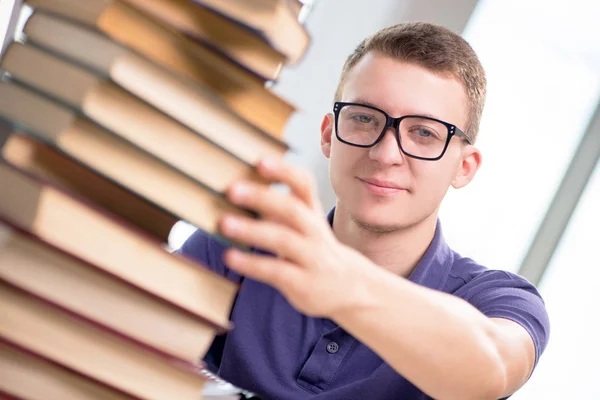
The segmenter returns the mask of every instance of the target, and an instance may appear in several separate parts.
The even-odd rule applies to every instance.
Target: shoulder
[[[229,245],[204,231],[197,229],[184,243],[175,253],[191,259],[204,265],[214,272],[235,282],[239,282],[241,278],[239,275],[227,268],[223,262],[223,254]]]
[[[513,288],[525,291],[540,299],[543,304],[543,299],[535,286],[525,278],[514,273],[502,270],[497,270],[489,269],[469,258],[463,257],[455,253],[453,265],[449,273],[449,278],[446,287],[446,291],[468,300],[477,296],[482,292],[491,289]]]
[[[550,331],[550,324],[544,300],[538,290],[533,284],[523,277],[511,272],[500,270],[491,270],[477,263],[473,260],[456,255],[449,277],[447,285],[447,292],[466,300],[486,316],[492,318],[503,318],[511,320],[523,326],[531,336],[536,348],[536,362],[546,347]]]

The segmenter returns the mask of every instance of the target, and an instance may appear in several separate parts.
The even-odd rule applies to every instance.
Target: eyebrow
[[[378,109],[385,111],[382,107],[367,100],[362,98],[357,98],[349,102],[357,103],[377,108]],[[441,119],[439,117],[428,113],[412,113],[407,115],[415,115],[432,118],[437,119]]]

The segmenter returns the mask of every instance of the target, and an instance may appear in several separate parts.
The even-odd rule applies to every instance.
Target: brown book
[[[14,398],[20,398],[30,400],[134,400],[138,399],[107,386],[69,369],[7,341],[0,339],[0,393],[10,394]]]
[[[0,116],[23,127],[34,136],[48,143],[97,172],[177,216],[210,233],[216,233],[219,219],[226,213],[248,216],[253,215],[229,203],[224,196],[186,175],[181,173],[165,163],[77,114],[72,110],[51,101],[14,83],[0,82]],[[7,157],[24,159],[23,149],[16,148],[17,152]],[[201,153],[195,157],[204,158]]]
[[[44,178],[97,204],[108,211],[117,215],[127,220],[153,236],[161,242],[168,243],[169,234],[179,218],[100,174],[83,164],[45,143],[21,132],[8,131],[0,134],[0,156],[10,163],[33,174]]]
[[[93,265],[76,258],[32,237],[25,232],[14,229],[0,222],[0,278],[49,302],[55,304],[121,333],[139,342],[190,363],[197,363],[206,353],[216,334],[220,334],[226,331],[229,327],[216,325],[210,321],[188,312],[127,282],[120,279]]]
[[[242,178],[260,181],[251,164],[255,162],[257,158],[272,150],[261,147],[262,143],[250,137],[245,138],[235,130],[221,131],[222,136],[219,140],[223,146],[215,145],[202,136],[113,83],[53,55],[32,46],[14,43],[8,49],[0,64],[0,68],[11,74],[12,78],[79,110],[86,116],[100,125],[194,178],[199,180],[218,191],[222,191],[231,181]],[[152,84],[152,80],[141,79],[138,85]],[[208,122],[215,115],[207,111],[204,117]],[[277,143],[268,139],[265,143],[277,147]],[[172,102],[171,107],[175,108],[182,103]],[[162,92],[157,91],[155,96],[160,97]],[[226,145],[233,151],[223,150]],[[202,115],[196,114],[196,120]]]
[[[186,154],[197,154],[199,150],[217,154],[228,162],[221,167],[228,173],[236,176],[243,175],[256,180],[252,166],[261,157],[268,156],[281,157],[288,148],[285,143],[260,130],[240,117],[209,88],[174,74],[130,50],[116,43],[105,36],[82,25],[38,10],[28,20],[23,30],[30,42],[85,67],[91,71],[109,78],[118,85],[196,132],[217,146],[211,146],[204,142],[200,145],[209,149],[196,149],[192,145]],[[182,129],[178,128],[172,135],[176,135]],[[47,73],[59,74],[59,70]],[[63,79],[62,74],[55,79]],[[219,151],[218,146],[227,151]],[[185,143],[189,146],[190,138]]]
[[[204,318],[219,326],[228,326],[232,302],[239,286],[182,256],[167,252],[158,242],[124,221],[110,215],[62,190],[7,163],[0,161],[0,187],[11,189],[0,191],[0,219],[7,224],[27,232],[52,246],[72,255],[167,301],[189,312]]]
[[[306,30],[298,21],[298,3],[293,0],[248,0],[244,1],[234,0],[192,0],[199,6],[209,8],[245,25],[259,32],[269,41],[274,48],[286,55],[289,64],[297,64],[305,53],[310,42],[310,38]]]
[[[28,292],[15,287],[0,280],[0,337],[30,351],[105,384],[137,397],[168,400],[179,399],[197,400],[200,395],[206,379],[199,373],[197,366],[170,357],[153,348],[147,347],[103,326],[69,311],[46,302]]]
[[[203,42],[233,61],[248,68],[266,81],[276,81],[286,58],[281,52],[274,49],[267,40],[255,30],[247,26],[204,7],[199,7],[189,0],[123,0],[154,18],[167,24],[193,39]]]
[[[295,110],[293,106],[264,86],[264,82],[253,74],[245,70],[199,42],[190,39],[173,29],[148,17],[131,6],[119,0],[28,0],[29,5],[49,10],[74,19],[94,27],[115,41],[131,48],[157,63],[203,84],[209,87],[223,98],[231,108],[248,121],[277,138],[282,138],[286,123]]]

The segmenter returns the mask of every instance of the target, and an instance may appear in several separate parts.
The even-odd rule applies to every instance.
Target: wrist
[[[330,318],[340,325],[350,322],[354,318],[359,315],[370,312],[375,309],[379,303],[378,292],[377,288],[381,286],[381,272],[384,272],[381,268],[361,255],[353,268],[349,268],[346,283],[343,287],[341,294],[342,301],[331,313]]]

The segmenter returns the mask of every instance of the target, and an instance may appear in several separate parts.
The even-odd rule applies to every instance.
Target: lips
[[[371,192],[377,195],[391,195],[399,193],[407,189],[396,183],[392,181],[383,180],[374,178],[358,178]]]
[[[382,180],[373,178],[358,178],[361,180],[366,183],[380,187],[384,188],[401,190],[405,190],[405,188],[391,181]]]

